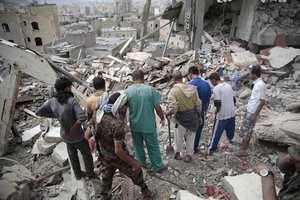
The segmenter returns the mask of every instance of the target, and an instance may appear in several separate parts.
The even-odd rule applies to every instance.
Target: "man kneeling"
[[[113,176],[116,170],[117,169],[124,174],[132,179],[133,183],[140,186],[142,191],[143,197],[147,198],[155,196],[156,191],[151,191],[145,183],[143,178],[142,169],[136,160],[129,155],[129,152],[124,142],[125,137],[124,122],[115,116],[111,113],[111,109],[104,109],[104,114],[102,118],[100,123],[96,127],[96,134],[98,134],[100,150],[101,150],[101,167],[100,165],[101,173],[101,191],[102,199],[108,200],[112,198],[111,190],[113,178]],[[120,95],[120,93],[114,93],[109,98],[107,107],[111,107],[115,102]],[[122,107],[119,110],[120,116],[123,110]]]

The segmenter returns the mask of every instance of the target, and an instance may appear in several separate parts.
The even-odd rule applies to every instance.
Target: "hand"
[[[260,164],[257,164],[255,169],[255,173],[259,174],[260,170],[263,169],[268,169],[266,170],[270,171],[270,168],[268,167],[269,166],[263,163],[258,163]]]
[[[202,124],[202,118],[200,117],[198,117],[198,126],[199,128]]]
[[[70,132],[71,134],[75,132],[80,129],[81,129],[81,123],[77,123],[77,122],[70,128]]]
[[[162,120],[160,121],[161,127],[163,127],[167,124],[166,123],[165,121],[167,120]]]
[[[256,124],[255,123],[257,119],[257,115],[255,114],[253,114],[251,118],[252,119],[250,119],[252,124]]]
[[[136,162],[134,162],[133,166],[132,164],[132,169],[134,172],[138,172],[142,170],[141,166]]]
[[[92,137],[92,132],[90,128],[89,128],[85,131],[84,136],[84,137],[87,141],[88,140]]]

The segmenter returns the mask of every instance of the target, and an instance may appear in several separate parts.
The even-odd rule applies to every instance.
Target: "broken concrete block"
[[[19,196],[19,194],[16,189],[10,181],[4,180],[0,180],[0,199],[15,199],[15,197]]]
[[[232,61],[236,66],[244,67],[242,66],[246,67],[250,65],[252,65],[259,64],[259,63],[255,55],[255,54],[252,53],[248,51],[243,52],[231,53]]]
[[[65,142],[59,142],[61,143],[57,144],[53,151],[52,155],[51,156],[53,161],[57,164],[62,167],[67,165],[68,163],[68,154],[66,144]]]
[[[23,145],[27,145],[31,143],[33,138],[38,137],[41,133],[42,132],[41,129],[40,125],[37,126],[31,129],[24,131],[22,135],[22,141]]]
[[[254,200],[252,199],[258,200],[262,200],[262,192],[261,177],[258,175],[254,173],[249,173],[251,174],[244,174],[236,176],[226,176],[222,179],[222,183],[225,189],[230,195],[233,200]]]
[[[293,63],[292,66],[295,72],[296,71],[300,71],[300,63]]]
[[[50,143],[46,142],[43,138],[39,138],[36,142],[37,143],[37,147],[42,154],[47,155],[51,153],[52,153],[53,150],[57,144],[58,143]]]
[[[277,69],[281,68],[285,66],[289,63],[292,62],[297,55],[300,55],[300,49],[296,49],[291,47],[287,48],[277,47],[275,47],[269,50],[269,56],[267,56],[268,60],[270,64],[273,68]]]
[[[239,96],[240,99],[246,99],[251,96],[251,92],[253,92],[248,88],[246,88]]]
[[[297,103],[293,103],[291,104],[286,106],[285,110],[288,111],[292,112],[293,113],[300,113],[300,102],[295,102]]]
[[[2,178],[9,181],[19,183],[17,184],[25,183],[29,183],[34,180],[35,180],[35,178],[32,174],[25,166],[21,165],[15,165],[6,167],[8,166],[3,167],[3,174]]]
[[[179,190],[177,194],[176,200],[206,200],[204,199],[199,197],[193,194],[186,190]],[[210,198],[210,200],[214,200],[212,199]]]
[[[296,82],[300,81],[300,71],[296,71],[293,75],[294,79]]]
[[[296,121],[288,121],[281,124],[281,128],[279,129],[286,133],[289,137],[296,139],[300,141],[300,131],[299,133],[300,120]]]
[[[49,131],[45,134],[44,138],[45,142],[50,143],[58,143],[62,141],[62,139],[60,135],[60,127],[51,127]]]
[[[54,200],[71,200],[74,195],[74,194],[63,192],[61,192],[57,197],[53,198],[50,199]]]

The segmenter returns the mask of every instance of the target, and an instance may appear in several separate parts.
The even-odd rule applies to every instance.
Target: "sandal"
[[[176,152],[175,155],[174,159],[177,160],[182,160],[182,158],[179,152]]]
[[[190,155],[186,155],[185,160],[184,158],[185,163],[186,161],[187,163],[192,161],[192,157]]]
[[[143,196],[143,199],[149,199],[155,196],[156,196],[157,192],[154,188],[153,190],[148,189],[147,190],[142,192]]]

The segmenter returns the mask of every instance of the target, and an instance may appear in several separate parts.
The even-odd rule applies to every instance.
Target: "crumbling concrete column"
[[[201,39],[203,31],[203,21],[205,13],[205,1],[203,0],[198,0],[194,1],[194,6],[195,6],[194,26],[193,36],[192,43],[192,49],[196,49],[201,48]]]
[[[258,4],[258,0],[253,0],[249,1],[247,0],[243,0],[242,8],[241,9],[238,24],[236,36],[241,39],[244,40],[249,41],[252,31],[252,26],[254,21],[255,15],[255,11]]]

